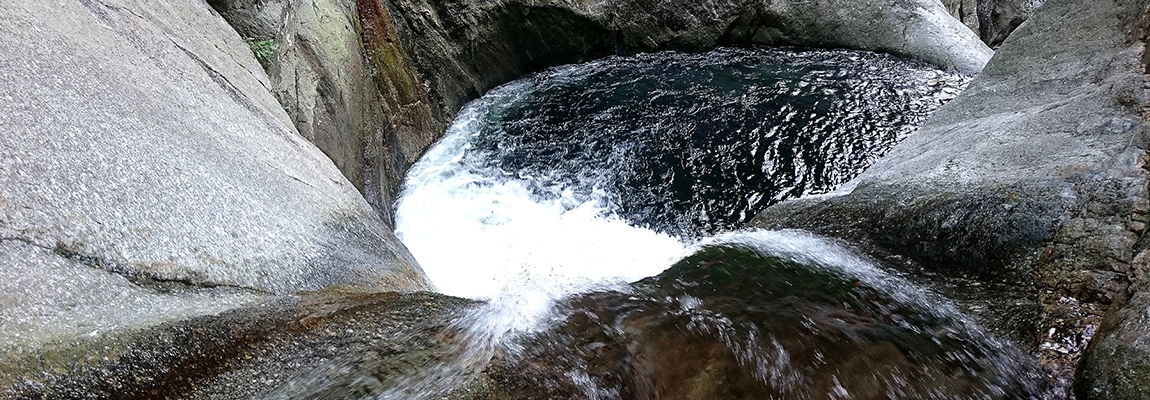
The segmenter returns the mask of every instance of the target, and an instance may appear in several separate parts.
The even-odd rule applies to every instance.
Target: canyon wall
[[[0,80],[0,224],[0,355],[0,387],[20,375],[6,373],[14,360],[56,346],[79,348],[74,342],[250,305],[267,297],[336,288],[354,292],[430,290],[431,285],[403,245],[327,157],[298,133],[290,118],[270,92],[271,84],[249,48],[228,24],[202,1],[104,1],[47,2],[0,1],[6,17],[0,23],[0,64],[5,72]]]

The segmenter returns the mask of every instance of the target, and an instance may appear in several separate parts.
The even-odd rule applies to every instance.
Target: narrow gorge
[[[1150,397],[1150,309],[1146,117],[1150,2],[1127,0],[666,1],[622,0],[67,0],[56,2],[0,1],[0,129],[0,398],[368,399],[898,399],[1141,399]]]

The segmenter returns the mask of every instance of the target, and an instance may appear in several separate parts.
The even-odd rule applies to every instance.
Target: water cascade
[[[410,171],[397,208],[396,231],[443,293],[486,300],[489,304],[458,325],[465,342],[458,358],[427,369],[427,374],[406,378],[383,398],[429,398],[447,393],[501,352],[508,359],[533,357],[554,362],[557,379],[538,379],[576,394],[573,398],[628,398],[668,392],[659,379],[633,371],[658,371],[657,365],[635,366],[627,377],[593,366],[603,355],[594,351],[577,354],[555,350],[580,339],[563,331],[589,315],[598,327],[575,330],[611,332],[617,341],[596,342],[595,348],[622,346],[617,353],[633,353],[632,361],[658,359],[627,346],[624,337],[646,329],[713,338],[756,390],[751,392],[797,398],[843,398],[851,390],[945,398],[951,393],[997,398],[1039,393],[1029,379],[1030,367],[1014,362],[1010,350],[949,308],[929,303],[917,290],[836,243],[797,232],[731,232],[763,208],[789,198],[832,190],[864,169],[961,90],[969,79],[914,62],[865,52],[723,49],[705,54],[657,53],[551,69],[496,89],[464,108],[443,138]],[[723,271],[766,281],[811,279],[839,291],[831,296],[813,289],[788,295],[814,297],[798,309],[812,314],[762,314],[762,307],[797,307],[769,290],[750,290],[743,299],[713,300],[714,270],[698,277],[698,269],[726,263],[730,257],[751,263]],[[872,383],[824,372],[851,365],[824,360],[868,340],[897,342],[879,351],[903,353],[903,362]],[[913,369],[943,368],[950,377],[936,389],[905,381],[922,378]],[[854,321],[855,327],[837,327],[843,320]],[[764,317],[781,325],[764,327]],[[652,316],[638,324],[634,315]],[[737,313],[731,303],[748,307]]]

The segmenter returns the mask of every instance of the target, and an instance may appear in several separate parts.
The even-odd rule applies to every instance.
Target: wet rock
[[[634,292],[601,292],[575,297],[563,306],[552,329],[525,340],[521,353],[512,353],[487,371],[495,382],[549,398],[660,398],[664,399],[853,398],[1046,398],[1041,369],[1021,353],[994,340],[952,312],[932,305],[873,272],[860,275],[829,265],[807,264],[762,253],[747,247],[725,245],[706,248],[680,262],[658,276],[636,283]],[[523,376],[522,381],[504,378],[517,372]]]
[[[1051,1],[1035,15],[1034,23],[1021,28],[961,96],[939,110],[922,129],[837,193],[784,203],[763,214],[757,226],[799,225],[849,236],[865,237],[909,254],[976,273],[987,272],[1011,281],[1026,281],[1026,271],[1004,268],[1016,260],[1033,257],[1022,269],[1045,257],[1044,263],[1059,262],[1061,247],[1043,255],[1040,246],[1058,240],[1096,258],[1131,258],[1122,225],[1138,205],[1145,204],[1145,177],[1139,163],[1146,137],[1139,107],[1125,107],[1119,99],[1141,90],[1144,81],[1137,58],[1141,45],[1127,41],[1142,4],[1126,2],[1098,12],[1078,9],[1079,3]],[[1090,33],[1066,28],[1062,19],[1083,21],[1094,28]],[[1119,133],[1102,133],[1114,118],[1133,124]],[[1072,48],[1091,53],[1066,54]],[[1088,244],[1081,241],[1087,237],[1098,238]],[[1106,263],[1094,260],[1094,268]]]
[[[1147,195],[1143,157],[1148,143],[1142,108],[1146,102],[1144,68],[1140,61],[1146,32],[1139,20],[1148,2],[1126,1],[1090,5],[1068,0],[1049,0],[1008,38],[978,78],[957,98],[939,110],[926,125],[856,179],[835,193],[787,202],[766,210],[751,225],[768,228],[802,228],[855,240],[910,259],[936,276],[968,278],[1015,289],[1008,297],[1024,296],[1054,308],[1062,297],[1100,311],[1122,299],[1129,280],[1122,272],[1134,255],[1135,236],[1126,223],[1146,209]],[[1048,329],[1061,325],[1056,310],[1048,310],[1030,337],[1045,337]],[[1079,326],[1079,330],[1095,329],[1096,324]]]
[[[396,379],[413,373],[434,358],[449,356],[454,348],[449,323],[474,306],[475,302],[433,294],[343,294],[331,292],[268,299],[215,315],[208,315],[160,325],[148,329],[95,336],[6,365],[4,377],[13,377],[16,382],[0,382],[0,397],[15,399],[42,398],[65,399],[111,398],[128,399],[177,398],[191,399],[312,398],[356,398],[381,391]]]
[[[1150,316],[1150,292],[1139,292],[1120,311],[1108,317],[1085,359],[1075,389],[1079,400],[1103,399],[1123,400],[1128,399],[1144,399],[1150,397],[1150,325],[1147,320]]]

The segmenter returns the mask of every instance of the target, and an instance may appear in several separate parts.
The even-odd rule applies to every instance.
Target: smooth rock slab
[[[232,309],[266,301],[267,295],[228,287],[200,288],[177,284],[141,286],[120,275],[97,269],[62,258],[50,251],[19,241],[0,241],[0,366],[0,393],[23,380],[36,380],[41,371],[70,370],[92,359],[97,359],[115,350],[92,351],[103,346],[87,345],[97,339],[178,320],[216,314]],[[128,344],[106,341],[104,349],[118,348]]]
[[[199,286],[232,286],[270,292],[313,290],[335,285],[357,285],[372,290],[417,290],[431,287],[412,258],[354,188],[319,150],[298,135],[282,108],[270,94],[267,77],[238,35],[204,3],[106,0],[53,3],[5,1],[0,43],[0,148],[0,237],[24,241],[84,264],[138,279],[179,282]]]

